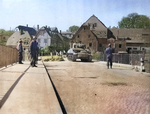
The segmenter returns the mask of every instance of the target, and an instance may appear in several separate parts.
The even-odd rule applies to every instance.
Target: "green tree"
[[[69,31],[71,31],[73,33],[77,32],[77,31],[79,28],[79,26],[76,26],[74,25],[69,27]]]
[[[129,13],[127,17],[123,17],[121,21],[119,22],[118,23],[119,28],[150,28],[150,18],[144,15],[138,15],[138,13],[131,13],[130,15]]]
[[[0,29],[0,34],[2,35],[6,35],[10,36],[15,32],[10,30],[7,31],[3,29]]]

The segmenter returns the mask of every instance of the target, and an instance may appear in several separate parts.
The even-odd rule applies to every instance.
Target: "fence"
[[[17,62],[18,62],[18,53],[17,49],[5,46],[0,45],[0,68],[14,63]]]
[[[134,65],[138,65],[138,67],[141,63],[140,59],[141,61],[141,58],[144,58],[144,54],[123,54],[113,53],[113,62],[118,63],[127,64]],[[106,61],[106,54],[103,54],[100,58],[101,61]]]

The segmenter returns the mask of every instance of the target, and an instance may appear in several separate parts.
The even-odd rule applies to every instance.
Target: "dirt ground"
[[[61,99],[66,110],[67,114],[150,114],[150,75],[145,73],[136,72],[130,68],[124,67],[113,66],[113,69],[107,69],[106,65],[99,62],[83,62],[79,61],[75,62],[67,61],[63,61],[61,62],[44,62],[49,73]]]

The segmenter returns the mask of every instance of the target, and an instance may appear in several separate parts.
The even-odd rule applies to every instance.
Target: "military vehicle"
[[[70,48],[67,52],[67,56],[68,60],[75,61],[77,60],[75,59],[81,59],[81,61],[85,62],[86,61],[91,62],[92,60],[92,56],[90,51],[88,50],[90,49],[86,49],[84,44],[78,43],[73,43],[73,48]]]

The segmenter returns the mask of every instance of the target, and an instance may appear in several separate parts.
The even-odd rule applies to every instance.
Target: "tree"
[[[123,17],[121,21],[119,23],[118,21],[119,28],[150,28],[150,18],[144,15],[138,15],[138,13],[131,13],[130,15],[129,13],[127,17]]]
[[[74,25],[69,27],[69,31],[71,31],[73,33],[77,32],[77,31],[79,28],[79,26],[76,26]]]
[[[10,30],[7,31],[3,29],[0,29],[0,34],[2,35],[6,35],[10,36],[15,32]]]

